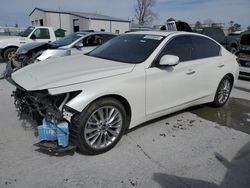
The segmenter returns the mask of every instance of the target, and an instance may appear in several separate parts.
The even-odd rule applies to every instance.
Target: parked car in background
[[[147,31],[143,32],[134,32],[116,37],[85,55],[78,55],[46,60],[42,63],[35,63],[13,73],[10,80],[17,88],[13,95],[18,109],[21,114],[26,113],[40,121],[44,118],[56,125],[59,122],[69,122],[71,143],[75,143],[81,153],[92,154],[99,154],[107,151],[114,147],[123,135],[124,131],[146,121],[192,106],[210,102],[216,107],[222,106],[227,102],[232,88],[238,77],[239,67],[235,56],[223,48],[220,44],[206,36],[189,32],[166,32]]]
[[[242,32],[243,31],[236,31],[238,32],[234,32],[227,35],[229,36],[226,36],[226,47],[230,52],[234,54],[238,51],[239,51],[240,36]]]
[[[246,78],[250,79],[250,31],[249,31],[242,33],[240,39],[240,49],[237,53],[238,59],[240,66],[240,77],[245,78]]]
[[[18,36],[5,36],[0,37],[0,55],[5,61],[9,61],[11,58],[15,53],[18,48],[24,44],[28,43],[37,42],[52,42],[56,40],[56,37],[54,31],[51,27],[47,27],[39,26],[38,27],[30,26],[23,32]]]
[[[8,74],[30,64],[34,63],[36,61],[42,61],[51,58],[61,57],[64,56],[73,55],[81,53],[86,53],[92,50],[98,46],[104,43],[117,35],[112,33],[100,32],[78,32],[69,35],[54,42],[47,43],[45,42],[38,42],[26,44],[20,47],[16,52],[13,58],[11,59],[10,64],[7,68],[8,68],[7,72]]]
[[[73,34],[61,39],[54,42],[54,44],[59,46],[59,48],[48,49],[48,50],[42,52],[41,55],[36,58],[36,60],[41,61],[52,58],[60,57],[69,55],[73,55],[81,53],[86,53],[91,51],[97,47],[103,44],[109,40],[117,36],[116,34],[105,32],[94,32],[84,33],[78,32],[80,33]]]
[[[230,33],[227,37],[221,28],[213,27],[207,27],[202,30],[201,33],[202,34],[206,35],[212,38],[218,42],[222,45],[229,51],[234,54],[239,50],[239,45],[240,33],[242,32],[238,32]]]

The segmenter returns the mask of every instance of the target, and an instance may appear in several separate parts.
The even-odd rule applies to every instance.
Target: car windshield
[[[92,51],[88,54],[87,55],[100,58],[116,61],[127,63],[136,64],[140,63],[146,60],[152,53],[162,41],[164,38],[163,36],[153,35],[132,34],[128,34],[126,35],[122,35],[112,39],[99,47]]]
[[[75,33],[73,34],[67,35],[67,36],[58,40],[52,43],[54,44],[61,47],[61,46],[65,46],[70,44],[72,43],[84,35],[85,34],[80,34],[82,35]]]
[[[31,32],[36,28],[31,26],[29,27],[24,31],[20,33],[20,36],[23,37],[28,37]]]

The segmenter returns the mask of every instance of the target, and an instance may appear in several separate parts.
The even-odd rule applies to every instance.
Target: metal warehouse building
[[[117,33],[123,33],[126,31],[130,30],[130,21],[121,19],[93,13],[76,12],[70,11],[60,11],[44,9],[39,8],[35,8],[29,15],[30,20],[33,26],[47,26],[51,27],[55,30],[60,28],[66,30],[67,35],[68,34],[82,30],[86,30],[103,31]]]

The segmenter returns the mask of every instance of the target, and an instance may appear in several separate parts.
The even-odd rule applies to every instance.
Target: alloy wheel
[[[121,112],[116,108],[112,106],[105,106],[98,109],[92,113],[86,123],[84,130],[84,137],[87,143],[91,148],[98,149],[102,149],[107,147],[115,141],[118,137],[122,129],[122,127],[123,121]]]
[[[224,79],[221,84],[219,88],[218,95],[218,101],[220,104],[224,104],[227,100],[229,97],[231,90],[231,85],[230,80],[226,79]]]

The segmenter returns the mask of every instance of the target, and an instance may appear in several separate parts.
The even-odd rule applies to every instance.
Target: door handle
[[[222,64],[217,66],[219,68],[225,67],[224,66],[226,65]]]
[[[185,73],[188,75],[192,75],[196,73],[196,71],[192,71]]]

